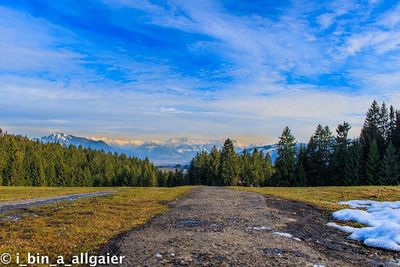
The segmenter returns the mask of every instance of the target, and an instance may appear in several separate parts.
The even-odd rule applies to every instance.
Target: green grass
[[[73,194],[85,193],[101,191],[108,191],[114,189],[99,187],[34,187],[20,186],[22,187],[14,186],[0,186],[0,201],[9,201],[26,199],[35,198],[49,197],[66,195]]]
[[[19,252],[22,256],[28,252],[33,253],[38,253],[54,258],[59,255],[69,256],[78,254],[82,252],[93,252],[116,235],[148,221],[152,216],[166,212],[168,208],[165,202],[172,201],[190,191],[192,187],[164,188],[112,188],[118,191],[111,196],[85,198],[74,201],[67,201],[50,204],[43,206],[33,207],[23,210],[0,213],[0,254],[6,252],[12,255]],[[97,188],[74,188],[52,189],[48,188],[44,192],[51,194],[58,194],[87,192],[100,190]],[[10,195],[14,189],[19,197],[29,196],[29,192],[37,188],[15,188],[6,189]],[[17,221],[4,220],[11,215],[18,215],[21,219]],[[110,188],[102,188],[102,190],[110,190]]]
[[[342,201],[360,199],[383,201],[393,201],[400,200],[400,186],[364,186],[346,187],[342,186],[340,187],[295,187],[291,188],[281,187],[230,187],[231,189],[238,190],[242,190],[254,192],[266,195],[269,195],[284,199],[299,201],[314,205],[321,208],[329,210],[336,210],[344,207],[336,203]]]

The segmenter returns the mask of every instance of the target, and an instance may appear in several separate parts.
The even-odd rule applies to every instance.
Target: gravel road
[[[170,209],[166,214],[154,217],[149,223],[116,237],[102,249],[102,253],[112,253],[126,256],[123,266],[312,266],[395,266],[399,259],[398,254],[382,250],[367,248],[358,242],[345,239],[346,234],[325,225],[331,219],[329,213],[303,203],[278,199],[253,193],[213,187],[199,187],[186,196],[171,204]]]

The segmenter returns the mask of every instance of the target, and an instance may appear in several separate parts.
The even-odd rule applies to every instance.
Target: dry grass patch
[[[36,187],[14,186],[0,186],[0,201],[9,201],[26,199],[37,198],[51,197],[67,195],[104,191],[108,191],[111,189],[96,187]]]
[[[280,198],[290,200],[300,201],[317,206],[324,209],[331,210],[335,210],[343,208],[343,206],[337,204],[337,202],[358,199],[382,201],[393,201],[400,200],[400,186],[361,186],[347,187],[341,186],[339,187],[295,187],[291,188],[283,187],[230,187],[231,189],[238,190],[242,190],[259,193],[261,194],[274,196]]]
[[[116,193],[110,196],[93,197],[70,201],[65,201],[38,207],[33,207],[17,211],[10,211],[6,213],[0,213],[0,253],[7,252],[13,255],[18,252],[23,255],[29,252],[49,256],[53,259],[60,255],[67,257],[81,253],[94,251],[114,236],[146,222],[153,216],[164,212],[168,209],[165,202],[174,200],[191,190],[191,187],[178,187],[174,188],[118,188]],[[21,219],[14,221],[15,217],[9,216],[17,216]]]

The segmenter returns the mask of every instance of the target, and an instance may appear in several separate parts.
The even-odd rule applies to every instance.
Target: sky
[[[88,0],[84,1],[48,0],[6,0],[0,2],[0,127],[10,132],[32,136],[41,136],[56,132],[107,139],[111,142],[138,142],[184,136],[199,140],[215,140],[229,137],[244,143],[267,143],[276,142],[284,127],[288,125],[299,142],[307,141],[318,124],[328,125],[334,130],[338,123],[348,121],[352,126],[352,136],[358,136],[368,107],[374,99],[400,107],[400,1],[340,1],[206,0]]]

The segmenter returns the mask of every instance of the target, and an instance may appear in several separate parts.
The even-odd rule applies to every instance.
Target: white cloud
[[[371,30],[373,31],[366,32],[358,35],[354,35],[347,39],[347,43],[344,49],[344,53],[348,55],[354,55],[358,53],[364,49],[371,48],[378,54],[383,54],[387,52],[395,50],[399,50],[400,46],[400,31],[394,30],[396,31],[389,31]]]
[[[159,109],[160,113],[175,114],[190,114],[193,112],[184,110],[177,109],[173,107],[162,107]]]
[[[248,142],[262,135],[274,142],[284,126],[291,126],[299,140],[306,142],[318,123],[329,124],[332,128],[345,119],[354,125],[352,135],[357,136],[366,110],[372,99],[389,99],[398,104],[399,96],[392,87],[399,82],[398,73],[385,69],[377,76],[377,71],[382,65],[367,68],[359,57],[367,50],[374,55],[397,51],[400,39],[397,29],[383,29],[371,24],[362,33],[351,35],[347,40],[348,32],[337,30],[337,36],[320,36],[319,26],[313,27],[303,15],[286,9],[275,21],[255,15],[233,15],[223,8],[219,2],[201,1],[170,1],[169,8],[159,6],[147,1],[110,0],[105,2],[115,9],[124,8],[140,9],[150,17],[148,22],[160,26],[203,35],[207,41],[197,41],[187,47],[191,53],[202,52],[213,53],[227,64],[213,72],[197,70],[198,76],[181,73],[169,62],[156,57],[137,60],[117,51],[94,51],[107,71],[121,70],[130,82],[120,83],[85,67],[83,63],[89,63],[87,54],[69,49],[67,44],[79,42],[74,35],[62,28],[42,20],[4,9],[0,14],[0,57],[6,61],[0,61],[0,70],[28,72],[48,71],[54,76],[54,80],[44,79],[35,75],[27,76],[10,73],[0,75],[0,123],[11,128],[43,133],[43,129],[64,131],[92,136],[118,144],[139,142],[143,139],[152,137],[164,139],[178,135],[196,136],[213,139],[239,136]],[[350,88],[334,88],[312,85],[313,77],[340,69],[353,55],[355,63],[350,62],[351,74],[358,84],[373,84],[377,88],[373,91],[364,88],[356,93],[343,93]],[[351,11],[354,6],[349,5],[342,9],[334,5],[330,10],[319,18],[321,25],[326,28],[338,22],[341,16]],[[294,86],[286,81],[285,72],[295,76],[311,77],[309,82]],[[227,83],[202,79],[211,73],[211,77],[222,78],[227,77],[233,80]],[[339,61],[331,56],[339,49],[344,55]],[[396,23],[394,18],[383,23],[386,28]],[[216,91],[198,90],[198,88],[216,87]],[[85,46],[90,50],[91,45],[88,41]]]
[[[369,48],[374,52],[378,54],[382,54],[393,51],[399,51],[400,47],[400,32],[397,27],[400,22],[399,11],[400,13],[400,4],[381,15],[375,22],[363,27],[361,32],[350,36],[346,40],[342,51],[346,57],[348,55],[352,56]]]
[[[325,13],[322,14],[317,17],[317,22],[321,25],[322,29],[326,29],[332,26],[336,21],[338,19],[342,16],[347,14],[354,9],[355,9],[359,8],[357,4],[353,3],[353,1],[345,1],[339,0],[341,1],[333,1],[330,3],[329,12]]]
[[[394,28],[400,24],[400,15],[399,17],[400,11],[400,4],[397,5],[397,6],[383,14],[380,19],[377,23],[380,25],[384,26],[388,28]]]
[[[19,71],[37,71],[48,72],[58,77],[63,70],[68,69],[70,77],[85,70],[79,66],[83,61],[84,55],[65,48],[72,40],[72,34],[64,29],[40,19],[34,18],[19,12],[0,7],[0,70],[4,72]]]

